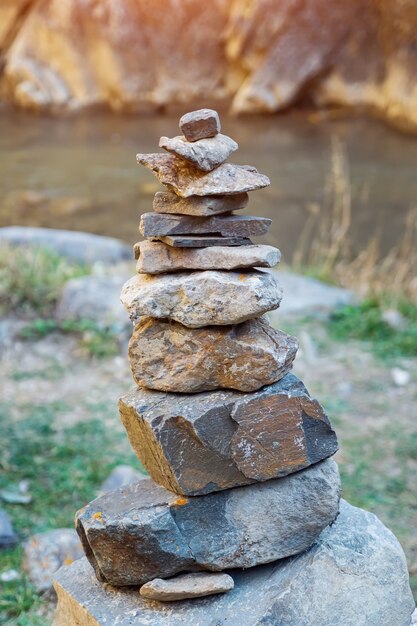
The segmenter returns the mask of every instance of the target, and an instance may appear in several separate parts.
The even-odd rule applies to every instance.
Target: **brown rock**
[[[179,248],[198,248],[214,246],[243,246],[252,245],[252,241],[250,239],[238,236],[234,237],[211,236],[197,235],[192,236],[186,235],[175,235],[171,236],[154,237],[153,240],[162,242],[172,247]]]
[[[171,601],[202,597],[227,592],[234,588],[234,583],[233,578],[229,575],[224,573],[204,572],[197,572],[195,573],[183,574],[167,579],[158,578],[148,582],[140,588],[140,595],[148,599],[163,601]]]
[[[230,155],[238,149],[238,144],[232,139],[226,135],[218,134],[214,137],[195,141],[191,143],[186,140],[181,135],[173,138],[161,137],[159,142],[159,146],[181,158],[185,159],[201,170],[207,172],[212,170],[227,160]]]
[[[167,154],[155,153],[151,154],[138,154],[136,158],[138,162],[154,172],[159,181],[168,186],[179,195],[185,198],[194,195],[202,196],[223,194],[225,195],[241,193],[265,187],[270,184],[268,177],[259,173],[254,167],[237,165],[225,163],[208,173],[203,173],[197,168],[173,155]]]
[[[183,198],[172,192],[167,191],[165,192],[156,192],[153,203],[153,210],[158,213],[168,213],[201,216],[209,216],[233,211],[242,209],[248,204],[248,194],[246,193],[224,196],[191,196],[187,198]]]
[[[138,260],[136,268],[139,273],[156,274],[175,271],[188,270],[229,270],[259,267],[273,267],[279,263],[281,255],[278,249],[268,245],[226,246],[217,246],[201,248],[175,248],[160,242],[143,241],[135,244],[135,256]]]
[[[206,217],[150,213],[145,213],[141,216],[139,230],[144,237],[155,237],[171,235],[219,234],[225,237],[244,237],[259,236],[265,234],[269,228],[272,220],[268,218],[242,215],[226,215]]]
[[[179,128],[187,141],[193,142],[201,139],[213,137],[219,133],[221,128],[220,121],[218,114],[215,110],[209,109],[201,109],[187,113],[182,116],[179,123]]]
[[[222,388],[228,388],[246,392],[254,391],[265,385],[271,384],[279,380],[291,369],[298,347],[296,338],[272,328],[266,319],[258,319],[231,326],[215,326],[193,329],[188,328],[178,323],[146,317],[140,320],[129,343],[129,359],[133,377],[138,385],[151,389],[169,392],[194,393]]]

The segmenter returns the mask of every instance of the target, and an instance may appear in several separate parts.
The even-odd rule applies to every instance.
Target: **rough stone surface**
[[[168,186],[170,190],[185,198],[194,195],[200,196],[211,195],[222,195],[237,194],[267,187],[270,183],[269,178],[259,173],[254,167],[224,163],[210,172],[206,173],[173,155],[157,153],[137,154],[137,162],[153,171],[160,182]]]
[[[100,581],[120,586],[143,584],[156,577],[165,578],[181,572],[202,570],[219,571],[233,567],[246,568],[296,554],[312,545],[322,530],[336,518],[339,507],[340,481],[336,463],[328,459],[309,468],[286,477],[248,486],[191,498],[179,497],[148,479],[98,498],[76,514],[76,525],[86,553]]]
[[[273,267],[279,263],[281,256],[280,252],[276,247],[265,245],[250,245],[242,247],[218,246],[190,249],[175,248],[160,242],[142,241],[135,244],[135,255],[138,260],[136,268],[139,273],[157,274],[185,270],[231,270],[258,267]]]
[[[10,548],[14,546],[18,543],[18,539],[13,529],[12,524],[8,515],[4,510],[0,509],[0,550]]]
[[[212,235],[167,235],[169,236],[155,237],[151,239],[154,241],[159,241],[165,243],[170,246],[176,248],[196,248],[218,246],[241,246],[252,245],[252,241],[248,238],[236,236],[225,237]]]
[[[47,248],[63,256],[80,263],[93,263],[97,261],[110,264],[126,260],[131,258],[131,251],[128,245],[116,239],[82,232],[30,227],[12,226],[0,228],[0,243],[16,246],[37,247]]]
[[[210,138],[213,137],[219,133],[221,129],[220,120],[218,114],[215,110],[204,108],[187,113],[182,116],[179,123],[179,127],[186,140],[192,142],[206,138]]]
[[[209,216],[233,211],[242,209],[247,205],[249,197],[247,193],[237,194],[233,195],[219,196],[214,195],[210,196],[191,196],[187,198],[183,198],[174,193],[169,191],[156,193],[153,202],[153,210],[158,213],[169,213],[202,216]]]
[[[337,626],[409,626],[414,604],[409,585],[405,556],[399,543],[391,532],[372,514],[351,506],[342,500],[338,517],[333,525],[325,529],[311,549],[292,558],[245,570],[231,572],[236,586],[228,594],[168,604],[150,602],[140,597],[136,589],[108,589],[97,581],[86,559],[79,560],[69,568],[63,568],[57,575],[55,585],[58,595],[58,610],[54,626],[95,626],[107,623],[131,626],[132,618],[148,626],[167,624],[171,626],[188,626],[192,624],[226,626]]]
[[[61,528],[34,535],[25,543],[24,547],[23,568],[27,573],[30,580],[38,592],[43,592],[49,590],[52,584],[52,578],[61,566],[70,564],[83,556],[83,550],[78,536],[76,532],[73,528]]]
[[[169,579],[155,579],[147,583],[140,588],[140,595],[145,598],[153,600],[166,601],[171,601],[202,597],[227,592],[234,588],[233,578],[229,575],[224,573],[198,572],[199,573],[181,574]]]
[[[338,448],[336,435],[320,404],[310,397],[303,383],[291,373],[278,382],[251,394],[243,394],[232,391],[215,391],[191,395],[168,394],[137,388],[122,398],[119,403],[120,415],[134,450],[154,480],[173,492],[185,495],[198,495],[283,476],[293,473],[334,454]]]
[[[261,318],[230,326],[212,326],[200,328],[188,328],[176,322],[145,317],[140,320],[129,343],[129,360],[135,382],[140,386],[156,390],[170,392],[193,393],[221,388],[235,389],[244,392],[250,392],[278,381],[291,369],[298,347],[296,338],[272,328],[267,320]]]
[[[278,307],[281,299],[281,291],[272,274],[256,270],[248,270],[244,273],[215,271],[180,272],[172,274],[155,276],[140,274],[133,277],[123,286],[121,297],[122,302],[128,311],[131,319],[136,322],[141,316],[173,319],[189,327],[197,327],[211,325],[225,325],[239,323],[261,315],[267,311]]]
[[[127,465],[119,465],[114,468],[110,474],[105,480],[98,491],[98,495],[103,495],[103,494],[117,489],[123,486],[131,484],[146,478],[146,475]]]
[[[142,235],[146,237],[173,235],[212,234],[219,234],[226,237],[247,237],[263,235],[268,231],[272,220],[269,218],[241,215],[225,215],[219,216],[203,217],[180,215],[173,215],[150,213],[145,213],[141,216],[139,229]]]
[[[200,140],[190,143],[181,136],[172,138],[164,137],[160,137],[159,146],[181,158],[190,162],[202,171],[208,172],[225,162],[230,155],[238,149],[238,145],[234,140],[224,134],[219,134],[214,137]]]

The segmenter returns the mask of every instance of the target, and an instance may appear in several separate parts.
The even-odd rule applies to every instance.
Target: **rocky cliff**
[[[212,0],[208,3],[196,0],[105,0],[3,0],[0,9],[0,50],[2,98],[26,108],[53,111],[72,111],[95,105],[105,105],[114,110],[144,111],[171,104],[229,102],[234,112],[270,112],[284,109],[305,98],[320,106],[336,105],[365,108],[406,129],[417,130],[417,3],[413,0],[233,0]]]

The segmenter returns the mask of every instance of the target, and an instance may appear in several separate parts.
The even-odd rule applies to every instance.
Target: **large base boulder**
[[[170,603],[161,603],[147,600],[139,595],[137,587],[119,589],[101,585],[97,580],[87,560],[83,559],[59,571],[54,582],[59,604],[53,626],[103,626],[113,624],[120,626],[142,625],[153,626],[187,626],[194,624],[224,626],[409,626],[414,605],[409,585],[405,557],[400,545],[392,533],[372,514],[341,501],[340,513],[335,523],[323,531],[316,543],[307,551],[292,558],[242,571],[231,572],[235,582],[234,589],[227,594]]]

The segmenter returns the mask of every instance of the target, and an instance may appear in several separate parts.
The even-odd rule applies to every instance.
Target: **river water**
[[[140,213],[152,210],[152,196],[160,187],[152,174],[135,163],[135,153],[158,151],[158,140],[161,135],[178,135],[177,116],[117,116],[103,113],[87,114],[61,119],[35,116],[17,112],[3,112],[0,117],[0,225],[28,225],[89,231],[121,238],[131,243],[137,240],[137,226]],[[326,203],[325,185],[331,171],[335,145],[341,147],[345,162],[345,177],[350,181],[352,221],[349,236],[356,250],[360,251],[375,234],[380,234],[382,252],[386,252],[400,240],[407,212],[417,205],[417,140],[387,127],[377,121],[356,118],[326,120],[298,112],[289,115],[233,118],[223,116],[223,131],[237,140],[241,149],[230,159],[237,163],[254,165],[271,179],[271,187],[251,194],[249,206],[244,212],[273,217],[273,226],[264,241],[280,247],[286,260],[290,262],[303,234],[311,205],[321,206]]]

